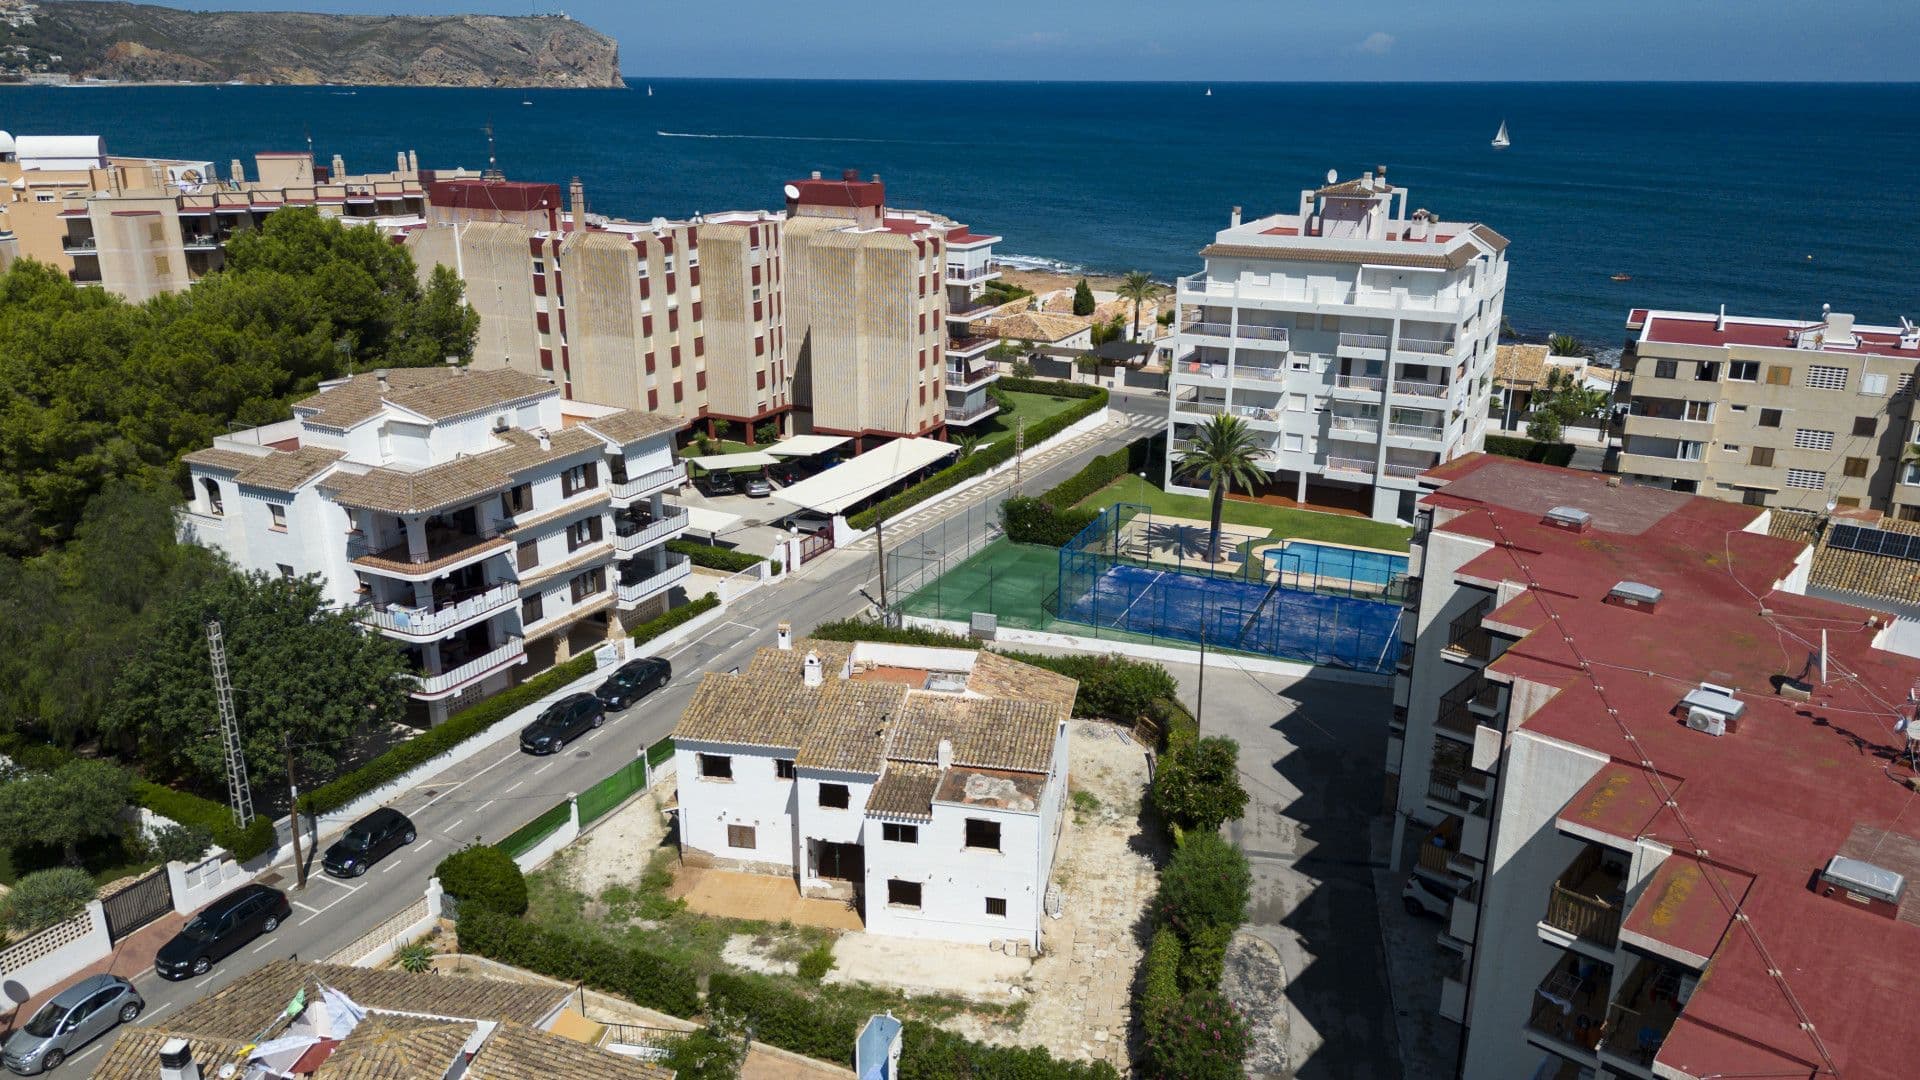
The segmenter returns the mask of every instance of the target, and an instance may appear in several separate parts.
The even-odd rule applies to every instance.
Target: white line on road
[[[551,768],[555,761],[550,761],[534,771],[534,775],[539,775]]]
[[[516,783],[504,791],[503,794],[510,794],[515,790],[524,785],[525,781],[523,780]]]
[[[104,1042],[96,1042],[92,1047],[66,1060],[73,1061],[77,1061],[85,1058],[106,1045]]]
[[[197,989],[202,988],[218,977],[219,973],[215,972],[193,985]]]
[[[176,1003],[169,1001],[151,1010],[144,1014],[144,1019],[150,1021],[161,1013],[172,1007]]]
[[[492,805],[495,800],[490,800],[482,804],[476,809],[483,810]]]
[[[349,885],[344,882],[334,878],[330,875],[324,873],[311,878],[310,876],[309,880],[317,880],[326,882],[347,890],[350,894],[351,893],[359,890],[360,886]]]
[[[385,874],[400,865],[402,865],[404,860],[397,860],[381,868],[380,873]]]
[[[256,954],[274,944],[273,940],[269,940],[263,942],[250,951],[250,954]]]
[[[450,823],[441,830],[445,834],[452,835],[454,829],[458,827],[464,820],[464,816]]]
[[[521,756],[516,750],[507,754],[463,780],[437,795],[422,806],[416,813],[424,811],[431,806],[490,770],[508,761]]]
[[[418,844],[415,848],[416,851],[420,851],[431,845],[433,841],[432,837]]]
[[[292,901],[293,905],[302,908],[307,911],[315,914],[319,914],[319,910],[299,901]]]

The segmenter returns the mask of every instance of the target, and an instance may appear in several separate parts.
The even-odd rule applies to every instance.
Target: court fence
[[[910,537],[897,540],[889,536],[885,556],[885,574],[890,606],[898,608],[905,599],[912,597],[937,581],[949,571],[981,551],[1003,535],[997,505],[973,505]]]

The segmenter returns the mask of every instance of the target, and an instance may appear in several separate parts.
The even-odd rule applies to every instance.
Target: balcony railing
[[[215,236],[207,234],[200,235],[187,235],[183,237],[183,248],[187,250],[210,250],[218,246],[219,241]]]
[[[1599,846],[1588,845],[1552,885],[1545,920],[1547,925],[1571,935],[1610,948],[1616,945],[1625,899],[1622,877],[1606,864]]]
[[[1378,433],[1380,423],[1378,418],[1335,413],[1329,415],[1329,426],[1335,430]]]
[[[613,481],[610,486],[612,496],[617,499],[624,499],[650,493],[660,487],[684,483],[686,474],[684,463],[676,462],[670,466],[626,479]]]
[[[1420,867],[1443,875],[1448,873],[1448,863],[1452,856],[1460,850],[1459,840],[1462,822],[1458,816],[1449,815],[1430,830],[1418,846],[1417,863]]]
[[[1557,963],[1537,988],[1527,1026],[1531,1031],[1590,1054],[1600,1042],[1612,973],[1607,966],[1570,953]]]
[[[1444,355],[1453,351],[1454,343],[1448,340],[1401,337],[1397,343],[1397,351]]]
[[[1607,1022],[1603,1031],[1604,1048],[1607,1053],[1633,1062],[1648,1070],[1680,1013],[1681,973],[1676,969],[1652,960],[1641,960],[1630,975],[1622,992],[1609,1007]]]
[[[1416,477],[1434,466],[1428,465],[1413,465],[1391,462],[1385,464],[1385,475],[1406,478]]]
[[[1435,742],[1429,776],[1429,797],[1448,805],[1464,808],[1471,800],[1459,790],[1459,783],[1471,769],[1467,749],[1456,742],[1440,740]]]
[[[645,521],[635,521],[616,519],[614,546],[618,551],[627,552],[637,551],[664,541],[688,526],[688,511],[678,507],[667,507],[665,513]]]
[[[948,365],[946,369],[946,389],[957,389],[968,387],[987,380],[997,374],[997,367],[990,362],[973,365]]]
[[[1438,726],[1471,739],[1474,735],[1477,722],[1469,709],[1469,705],[1486,681],[1478,672],[1470,675],[1442,696],[1437,717]]]
[[[1384,384],[1384,379],[1379,377],[1340,374],[1334,377],[1334,384],[1336,388],[1378,392]]]
[[[646,577],[630,581],[622,581],[617,586],[617,595],[619,603],[626,605],[636,604],[658,594],[667,588],[687,578],[691,572],[691,561],[685,556],[670,557],[662,569]]]
[[[495,669],[525,657],[524,640],[516,635],[508,638],[505,644],[437,675],[418,675],[413,677],[419,694],[438,694],[450,691]]]
[[[1447,384],[1408,380],[1396,380],[1391,391],[1396,394],[1403,394],[1425,398],[1438,398],[1447,396],[1449,388]]]
[[[1373,475],[1375,461],[1370,458],[1361,458],[1330,456],[1327,459],[1327,469],[1334,471],[1353,472]]]
[[[1288,370],[1283,366],[1246,363],[1236,363],[1233,368],[1234,379],[1249,379],[1261,381],[1284,382],[1288,377]]]
[[[1479,661],[1487,661],[1491,655],[1491,637],[1482,624],[1485,615],[1493,609],[1493,601],[1490,597],[1483,600],[1468,611],[1455,618],[1450,622],[1448,644],[1445,651],[1451,654]]]
[[[989,399],[973,405],[950,406],[945,409],[945,420],[949,423],[967,423],[980,419],[997,411],[999,406]]]
[[[945,280],[949,283],[969,283],[986,280],[998,273],[990,267],[967,268],[950,266],[946,269]]]
[[[69,253],[94,253],[97,249],[97,237],[89,235],[81,237],[68,236],[63,241],[63,250]]]
[[[425,536],[426,544],[422,550],[414,552],[406,540],[376,551],[365,534],[356,531],[348,535],[347,548],[349,558],[366,565],[417,568],[478,554],[482,549],[504,545],[508,542],[496,535],[429,528]]]
[[[950,357],[969,356],[998,344],[1001,339],[989,336],[964,336],[966,337],[950,338],[947,343],[947,353]]]
[[[1340,333],[1339,338],[1339,346],[1347,348],[1385,350],[1389,344],[1387,335],[1348,333]]]
[[[1441,439],[1445,433],[1445,428],[1440,426],[1412,424],[1393,422],[1388,427],[1389,434],[1395,436],[1425,439]]]
[[[1186,332],[1198,335],[1232,338],[1277,344],[1283,349],[1288,347],[1290,339],[1290,328],[1243,323],[1237,326],[1224,322],[1202,320],[1189,324],[1186,328]]]
[[[409,637],[431,638],[469,620],[509,605],[519,597],[518,583],[506,582],[446,602],[435,608],[363,607],[356,612],[357,617],[366,624]]]

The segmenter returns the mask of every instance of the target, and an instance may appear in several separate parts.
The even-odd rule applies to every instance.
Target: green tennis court
[[[994,542],[939,576],[908,598],[900,609],[910,615],[965,621],[975,612],[994,612],[1004,624],[1026,628],[1043,628],[1052,621],[1043,604],[1058,587],[1059,549],[1042,545],[1020,544],[1001,539]]]

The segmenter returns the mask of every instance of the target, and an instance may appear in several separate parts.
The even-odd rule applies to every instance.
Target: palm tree
[[[1235,484],[1250,492],[1261,480],[1261,471],[1255,463],[1260,454],[1253,431],[1239,417],[1219,414],[1198,427],[1175,463],[1178,474],[1207,483],[1211,500],[1211,522],[1208,561],[1219,562],[1224,497]]]
[[[1139,329],[1141,309],[1143,303],[1157,298],[1163,291],[1161,286],[1155,282],[1147,272],[1137,270],[1128,272],[1116,290],[1117,297],[1133,301],[1133,339],[1139,340]]]
[[[1557,333],[1550,336],[1548,342],[1549,350],[1552,354],[1560,356],[1582,356],[1586,351],[1584,345],[1571,335],[1563,333]]]

